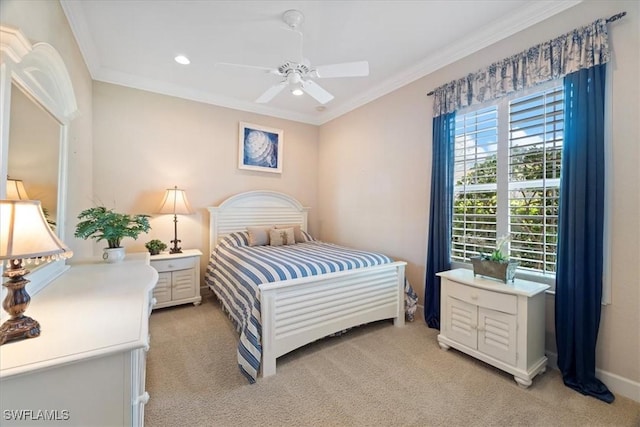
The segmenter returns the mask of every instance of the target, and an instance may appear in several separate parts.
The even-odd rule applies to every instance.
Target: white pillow
[[[293,228],[280,228],[278,229],[274,228],[270,230],[270,245],[272,246],[291,245],[295,244],[295,236]]]
[[[275,228],[278,229],[284,229],[293,228],[296,243],[302,243],[307,241],[304,237],[302,233],[301,226],[296,224],[291,224],[293,225],[276,225]]]

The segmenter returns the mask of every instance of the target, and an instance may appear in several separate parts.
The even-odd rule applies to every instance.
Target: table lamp
[[[178,244],[180,241],[177,236],[177,214],[192,214],[193,211],[187,199],[185,191],[181,189],[178,189],[176,185],[173,189],[167,189],[165,193],[164,198],[161,203],[158,213],[165,214],[174,214],[174,240],[172,240],[173,246],[170,250],[170,254],[181,253],[182,251]]]
[[[31,299],[25,288],[29,281],[24,276],[30,272],[25,267],[26,263],[38,264],[71,257],[73,252],[61,242],[48,225],[40,205],[40,201],[34,200],[0,200],[0,261],[7,261],[3,276],[9,279],[3,285],[8,291],[3,303],[3,308],[11,317],[0,326],[0,345],[13,340],[36,337],[40,335],[40,325],[36,320],[24,315]]]
[[[6,185],[6,198],[10,200],[28,200],[29,198],[26,191],[23,181],[21,180],[7,178]]]

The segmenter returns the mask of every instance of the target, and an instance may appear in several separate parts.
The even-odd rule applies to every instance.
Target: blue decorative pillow
[[[302,241],[307,242],[315,241],[316,239],[311,236],[308,232],[301,230],[300,231],[300,232],[304,240]]]
[[[249,246],[249,236],[247,231],[242,231],[240,232],[233,232],[228,234],[221,239],[218,244],[224,246]]]

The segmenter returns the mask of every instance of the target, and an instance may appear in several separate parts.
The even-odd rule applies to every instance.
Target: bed
[[[272,191],[251,191],[232,196],[216,207],[209,207],[210,219],[210,255],[204,280],[216,295],[240,332],[238,348],[238,362],[241,372],[253,383],[261,372],[263,377],[276,374],[276,358],[318,339],[363,324],[385,319],[393,319],[394,326],[403,327],[405,319],[405,262],[394,261],[382,254],[353,250],[352,261],[342,261],[341,252],[347,248],[314,240],[307,232],[307,209],[295,199],[285,194]],[[303,239],[292,245],[251,247],[247,242],[248,230],[259,228],[298,228]],[[322,267],[309,267],[306,260],[317,250],[320,254]],[[266,265],[260,264],[256,251],[267,253]],[[290,263],[284,266],[276,265],[274,260]]]

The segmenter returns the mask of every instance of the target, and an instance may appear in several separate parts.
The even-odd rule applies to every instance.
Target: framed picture
[[[266,172],[278,173],[282,173],[283,151],[283,130],[271,128],[243,122],[239,123],[239,168],[243,169]]]

